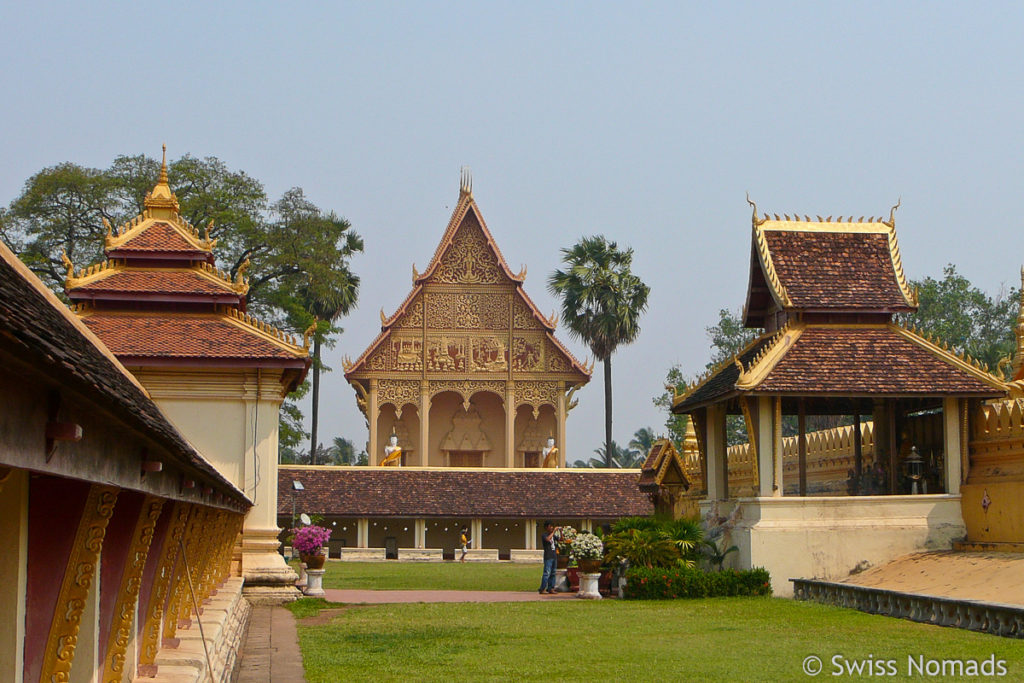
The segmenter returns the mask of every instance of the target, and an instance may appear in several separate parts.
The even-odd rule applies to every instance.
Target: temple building
[[[308,345],[245,313],[247,261],[239,267],[233,280],[216,266],[208,225],[202,234],[181,216],[178,200],[168,185],[166,155],[155,187],[144,199],[144,212],[118,228],[106,224],[105,261],[76,271],[68,259],[65,290],[81,320],[134,375],[181,433],[230,481],[254,501],[241,536],[240,566],[247,598],[253,602],[288,600],[299,596],[293,584],[296,576],[280,556],[276,512],[278,413],[285,395],[301,383],[309,366]]]
[[[959,493],[968,471],[970,418],[984,401],[1005,397],[1008,386],[972,359],[953,353],[945,345],[898,324],[893,315],[916,310],[917,300],[904,275],[895,230],[895,207],[888,218],[864,221],[758,216],[755,207],[752,222],[751,266],[743,323],[765,332],[674,400],[673,412],[690,416],[695,428],[700,470],[689,475],[697,483],[687,495],[701,497],[700,508],[706,519],[729,527],[742,566],[765,566],[771,571],[776,594],[792,594],[788,578],[811,577],[838,578],[865,564],[874,564],[918,549],[947,547],[966,534]],[[817,416],[835,416],[851,421],[830,443],[850,445],[842,492],[809,478],[808,443],[813,439],[821,451],[827,440],[807,435],[808,419]],[[726,418],[731,415],[743,419],[749,439],[742,452],[726,443]],[[645,481],[650,488],[665,457],[646,463]],[[872,452],[865,454],[862,419],[870,417]],[[797,436],[783,439],[787,419],[795,423]]]
[[[331,539],[351,556],[366,556],[423,555],[440,558],[442,549],[451,549],[461,524],[471,527],[477,557],[535,556],[537,522],[549,517],[585,526],[650,511],[650,504],[635,488],[636,472],[567,472],[566,418],[576,403],[572,395],[590,380],[590,368],[576,360],[554,335],[556,321],[541,314],[523,288],[527,268],[515,273],[507,265],[474,200],[469,177],[464,175],[457,205],[432,259],[421,273],[413,266],[413,288],[391,316],[381,312],[381,331],[356,361],[345,363],[345,376],[356,392],[357,404],[367,419],[370,469],[281,467],[279,510],[284,525],[296,503],[301,511],[329,515],[336,533]]]
[[[0,681],[119,681],[174,672],[173,681],[227,679],[234,668],[250,611],[243,598],[235,542],[253,500],[200,454],[158,408],[145,389],[96,336],[4,245],[0,247],[0,482]],[[208,643],[204,651],[196,611],[201,610]]]

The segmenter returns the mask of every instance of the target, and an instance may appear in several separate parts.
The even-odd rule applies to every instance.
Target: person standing
[[[542,534],[543,552],[543,572],[539,592],[541,594],[555,594],[554,590],[556,574],[557,556],[555,541],[555,533],[556,529],[552,521],[545,521]]]
[[[468,527],[463,526],[460,531],[460,535],[461,553],[460,562],[465,562],[465,558],[467,554],[467,549],[470,543],[468,536]]]

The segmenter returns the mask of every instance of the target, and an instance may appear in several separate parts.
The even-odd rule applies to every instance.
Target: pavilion
[[[843,220],[758,216],[754,206],[749,285],[743,317],[746,327],[765,329],[763,334],[675,399],[672,411],[691,416],[696,431],[705,499],[700,505],[707,518],[729,519],[742,566],[765,566],[772,572],[775,594],[790,594],[789,577],[840,578],[864,563],[871,564],[917,549],[947,547],[966,532],[960,510],[960,487],[966,470],[968,419],[981,400],[1005,396],[1007,386],[972,359],[963,357],[895,322],[894,315],[916,311],[917,300],[904,275],[895,230],[895,206],[888,219]],[[853,420],[855,464],[850,476],[853,496],[808,496],[806,459],[808,418],[826,415]],[[749,438],[751,488],[737,493],[728,489],[726,417],[741,415]],[[784,481],[783,432],[795,417],[799,456],[795,482]],[[861,457],[861,418],[872,416],[874,441],[873,468],[866,472]],[[915,495],[907,474],[920,478]],[[798,495],[784,495],[787,487]]]

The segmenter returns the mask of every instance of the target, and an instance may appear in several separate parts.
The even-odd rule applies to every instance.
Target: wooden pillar
[[[946,493],[951,494],[959,494],[960,490],[962,469],[961,452],[962,439],[961,434],[961,404],[963,400],[955,397],[944,397],[943,402],[943,432],[945,456],[944,458]]]
[[[860,495],[861,491],[861,486],[863,470],[862,436],[861,421],[861,417],[858,408],[853,417],[854,423],[854,448],[855,470],[855,481],[854,494]]]
[[[560,381],[557,395],[556,416],[558,425],[557,430],[558,467],[565,468],[567,455],[566,450],[566,421],[567,411],[566,406],[565,383]]]
[[[774,418],[773,429],[774,433],[772,459],[773,467],[773,495],[780,497],[784,495],[783,441],[782,432],[782,400],[781,396],[774,397]]]
[[[772,398],[768,396],[761,396],[757,399],[757,436],[758,474],[759,488],[757,494],[762,497],[770,497],[776,495],[774,484],[774,450],[775,446],[774,429],[774,410]]]
[[[378,379],[370,379],[369,400],[368,411],[369,433],[368,452],[369,450],[369,465],[374,466],[379,465],[381,459],[378,450],[378,419],[379,415],[378,404]]]
[[[806,430],[806,412],[805,399],[802,397],[798,399],[798,451],[799,485],[799,496],[803,497],[807,495],[807,453]]]
[[[505,413],[505,467],[512,468],[516,466],[515,457],[515,421],[516,413],[514,383],[507,380],[504,405]]]
[[[707,499],[712,500],[722,500],[728,497],[726,438],[726,413],[724,404],[716,404],[707,407],[705,448],[707,464]]]
[[[536,526],[537,522],[533,519],[526,519],[524,522],[524,549],[531,550],[536,550]]]
[[[420,403],[419,407],[420,425],[419,438],[420,466],[426,467],[430,465],[429,437],[430,407],[431,405],[429,382],[425,380],[421,382]]]
[[[897,418],[896,414],[897,408],[897,403],[896,399],[889,399],[887,403],[889,463],[889,493],[894,494],[898,493],[898,478],[897,467],[899,462],[898,453],[898,447]]]
[[[369,518],[359,518],[357,521],[357,548],[368,548],[369,526]]]
[[[0,617],[6,623],[0,630],[0,680],[20,682],[24,669],[24,653],[27,583],[29,471],[20,469],[0,468],[0,547],[6,549],[0,555],[0,574],[4,579],[0,584]]]

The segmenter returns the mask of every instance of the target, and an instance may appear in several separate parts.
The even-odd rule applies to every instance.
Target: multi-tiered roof
[[[834,219],[759,216],[753,208],[750,279],[743,318],[746,326],[767,330],[732,359],[713,369],[686,393],[675,398],[673,412],[684,413],[740,395],[827,396],[995,396],[1004,393],[1006,387],[975,359],[952,352],[949,347],[894,322],[893,314],[916,311],[918,302],[906,279],[895,232],[895,206],[887,218]]]
[[[283,368],[290,374],[290,386],[300,382],[308,366],[308,341],[301,345],[296,338],[245,314],[248,283],[244,276],[248,263],[239,268],[235,277],[215,267],[214,247],[217,241],[208,235],[213,222],[201,232],[181,216],[178,200],[168,185],[166,150],[158,181],[144,201],[144,212],[117,228],[106,223],[105,261],[79,270],[65,257],[67,272],[65,290],[85,324],[98,335],[124,365],[208,365]]]

